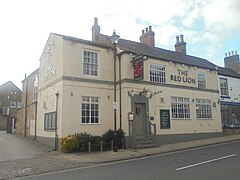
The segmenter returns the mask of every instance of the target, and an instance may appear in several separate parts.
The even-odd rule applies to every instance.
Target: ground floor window
[[[55,124],[56,116],[56,112],[52,112],[50,113],[46,113],[44,117],[44,130],[55,130]]]
[[[172,118],[187,119],[191,118],[190,117],[190,111],[189,98],[177,97],[171,97],[171,106]]]
[[[222,124],[223,128],[240,128],[240,104],[236,106],[230,105],[221,104],[221,114]]]
[[[92,97],[84,96],[82,97],[81,114],[81,123],[86,124],[98,124],[99,122],[99,98],[97,97]]]
[[[196,99],[196,116],[198,119],[205,118],[212,118],[211,102],[211,100],[205,99]]]

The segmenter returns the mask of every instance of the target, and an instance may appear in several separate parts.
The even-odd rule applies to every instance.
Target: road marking
[[[182,167],[176,169],[176,171],[184,170],[185,169],[190,168],[204,164],[210,163],[216,161],[222,160],[228,158],[230,158],[236,156],[236,154],[232,154],[232,155],[225,156],[218,158],[206,161],[194,164]]]

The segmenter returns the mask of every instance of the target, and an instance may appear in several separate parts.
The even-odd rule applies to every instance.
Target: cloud
[[[206,29],[211,29],[216,32],[220,33],[222,32],[227,34],[225,35],[228,35],[240,28],[240,18],[239,20],[240,14],[239,8],[240,6],[240,1],[238,0],[227,0],[229,1],[223,0],[212,0],[211,3],[206,5],[202,10],[202,15],[204,19],[206,25]]]

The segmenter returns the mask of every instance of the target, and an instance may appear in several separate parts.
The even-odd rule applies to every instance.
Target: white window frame
[[[100,110],[99,97],[86,96],[82,96],[81,99],[81,124],[100,124]],[[87,106],[88,104],[89,109],[88,111]]]
[[[158,64],[150,64],[149,67],[149,79],[151,82],[162,83],[166,83],[166,67],[162,65]]]
[[[99,76],[99,52],[87,49],[83,49],[82,54],[82,73],[84,76],[88,76],[97,77]],[[90,56],[91,56],[91,52],[93,55],[92,57],[87,56],[86,57],[85,53],[90,53]],[[96,73],[96,74],[94,73],[95,71]],[[97,59],[96,57],[97,55]],[[85,67],[86,65],[86,69]]]
[[[205,89],[206,87],[206,77],[205,73],[198,73],[198,88]]]
[[[55,110],[54,112],[46,113],[44,115],[44,130],[55,130],[56,115],[56,114]]]
[[[172,118],[177,119],[190,119],[190,102],[189,98],[179,97],[171,97],[171,108]]]
[[[207,99],[196,99],[196,118],[199,119],[211,119],[212,117],[212,113],[211,100]]]
[[[229,96],[228,85],[228,79],[224,78],[219,78],[220,91],[220,95],[223,96]],[[225,81],[226,82],[221,82],[221,81]],[[224,85],[226,86],[223,86]]]

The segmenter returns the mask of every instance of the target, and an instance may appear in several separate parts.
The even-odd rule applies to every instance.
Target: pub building
[[[37,125],[36,132],[37,140],[50,146],[54,147],[57,140],[78,132],[85,132],[95,135],[101,135],[110,129],[114,129],[114,110],[116,110],[116,128],[122,129],[126,134],[126,147],[135,148],[141,148],[155,146],[160,144],[178,142],[219,136],[222,132],[219,98],[217,66],[204,59],[186,54],[186,45],[183,34],[176,37],[175,51],[165,50],[155,46],[155,34],[150,26],[141,32],[140,43],[120,38],[116,44],[112,44],[109,36],[101,34],[97,17],[92,28],[92,41],[51,33],[48,39],[40,59],[38,87]],[[114,69],[114,45],[116,45],[116,64]],[[114,87],[114,70],[116,70],[116,90]],[[114,89],[116,93],[116,102],[114,102]]]

